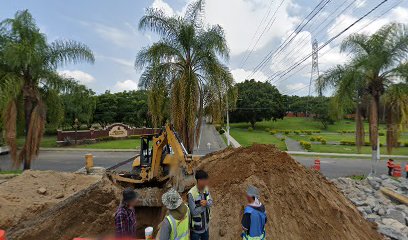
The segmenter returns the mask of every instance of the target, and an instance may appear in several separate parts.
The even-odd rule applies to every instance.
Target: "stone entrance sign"
[[[109,136],[112,137],[116,137],[120,138],[129,136],[128,135],[128,132],[126,128],[124,126],[120,125],[115,125],[114,127],[113,125],[109,131]]]

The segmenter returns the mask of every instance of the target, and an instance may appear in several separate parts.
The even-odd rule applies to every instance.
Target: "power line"
[[[293,40],[304,27],[325,7],[331,0],[321,0],[317,6],[308,14],[296,28],[275,51],[271,50],[264,58],[253,70],[247,77],[247,79],[251,77],[263,67],[277,52],[279,52],[291,42],[293,41]]]
[[[319,46],[318,50],[319,50],[326,46],[343,34],[359,22],[370,14],[377,9],[382,5],[388,1],[389,0],[384,0],[378,4],[368,12],[358,19],[351,24],[347,27],[331,38],[323,44]],[[280,75],[278,80],[285,76],[298,66],[304,62],[311,56],[313,52],[303,58],[299,61],[283,71],[283,74],[278,74]],[[275,77],[270,80],[277,78]]]

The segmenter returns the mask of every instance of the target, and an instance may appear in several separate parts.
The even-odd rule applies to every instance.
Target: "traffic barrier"
[[[320,171],[321,169],[320,163],[320,159],[315,159],[314,162],[314,164],[311,168],[316,171]]]
[[[401,177],[401,165],[399,164],[395,164],[393,170],[393,177]]]
[[[0,230],[0,240],[6,240],[6,232],[4,230]]]

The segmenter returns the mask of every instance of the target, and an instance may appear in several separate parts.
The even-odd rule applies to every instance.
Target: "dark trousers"
[[[192,231],[191,232],[190,236],[191,240],[209,240],[209,230],[208,230],[203,233],[201,233],[199,234]]]
[[[393,168],[392,167],[388,167],[388,175],[391,176],[392,176],[392,172]]]
[[[406,173],[406,177],[408,180],[408,170]]]

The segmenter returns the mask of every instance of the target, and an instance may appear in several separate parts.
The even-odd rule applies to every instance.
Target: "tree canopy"
[[[281,95],[276,87],[267,82],[260,82],[253,79],[236,84],[238,93],[238,97],[235,110],[231,112],[231,122],[250,122],[253,128],[257,121],[268,120],[273,119],[271,120],[283,119],[286,113],[285,98]]]

